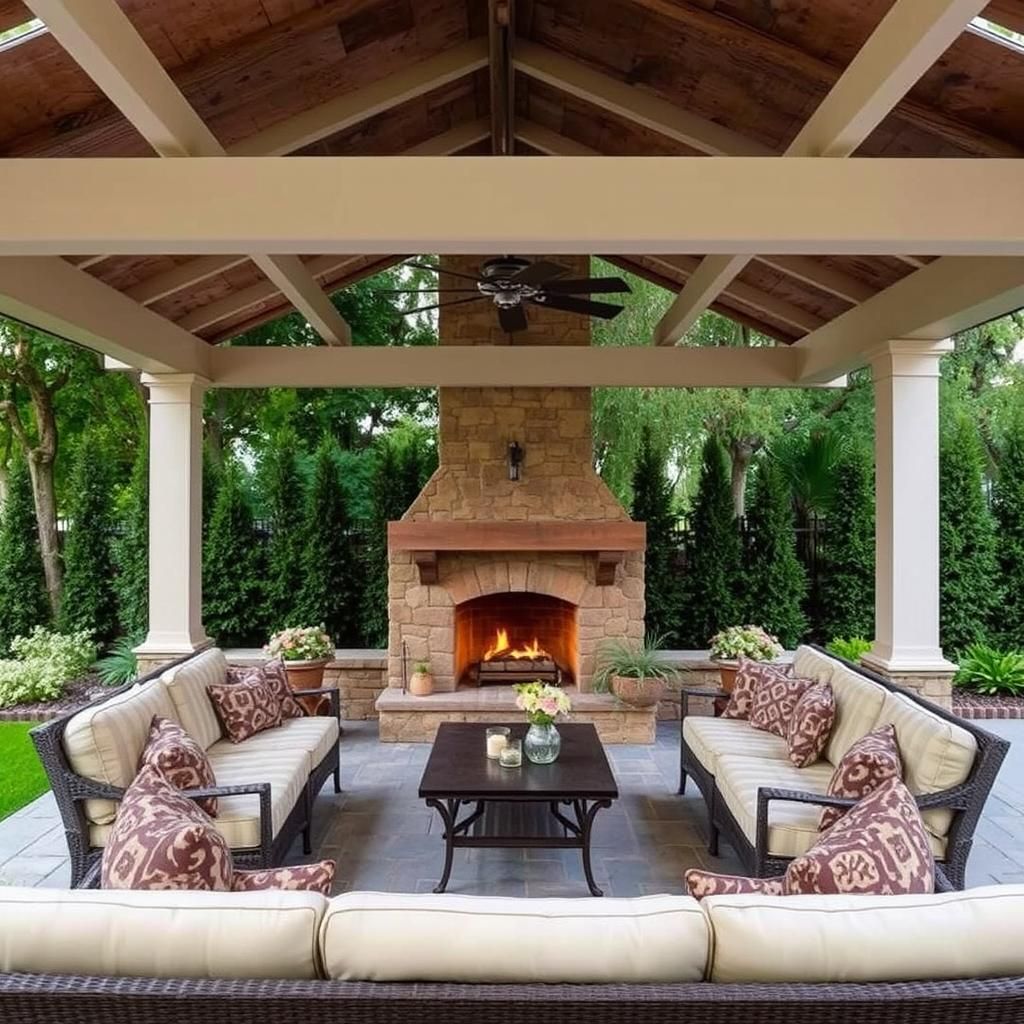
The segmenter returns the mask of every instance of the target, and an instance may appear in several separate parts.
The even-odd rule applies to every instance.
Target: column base
[[[942,657],[940,652],[937,657],[919,658],[907,656],[885,658],[872,651],[862,657],[861,662],[868,669],[896,684],[912,690],[947,710],[952,710],[952,694],[953,682],[958,666]]]
[[[213,640],[205,636],[201,639],[193,641],[172,641],[148,638],[140,645],[134,649],[137,659],[139,676],[145,675],[185,656],[194,654],[213,646]]]

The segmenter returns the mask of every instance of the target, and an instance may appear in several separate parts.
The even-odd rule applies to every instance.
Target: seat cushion
[[[339,737],[339,726],[335,717],[325,717],[294,718],[284,720],[279,728],[258,733],[242,744],[233,744],[224,738],[212,746],[208,752],[208,756],[226,757],[236,753],[249,757],[263,751],[305,751],[308,756],[307,775],[326,758]]]
[[[837,664],[831,680],[836,708],[835,718],[830,736],[825,748],[825,756],[833,765],[837,765],[853,744],[872,730],[879,722],[879,716],[888,691],[877,683],[842,665]]]
[[[701,765],[712,775],[716,774],[716,762],[718,757],[724,754],[738,754],[784,762],[788,762],[788,749],[786,741],[773,734],[752,729],[746,721],[700,716],[687,716],[683,723],[683,739]]]
[[[801,897],[717,896],[701,902],[715,935],[710,980],[723,983],[789,982],[798,983],[861,983],[963,978],[1016,977],[1024,973],[1024,885],[1003,885],[930,895],[896,896],[805,896]]]
[[[890,722],[895,726],[897,741],[903,762],[904,781],[912,794],[919,796],[945,790],[966,780],[973,766],[977,751],[977,744],[973,734],[923,707],[904,694],[889,692],[880,712],[880,722]],[[922,812],[926,827],[936,837],[947,836],[953,812],[943,809],[930,809]]]
[[[0,888],[0,971],[114,977],[315,979],[318,975],[317,936],[326,901],[321,895],[303,892],[164,892]]]
[[[216,648],[211,648],[181,664],[168,669],[161,677],[167,688],[176,711],[176,718],[188,734],[206,749],[221,737],[221,727],[207,693],[207,686],[224,683],[227,673],[227,663],[222,651]]]
[[[369,893],[350,893],[332,899],[321,928],[321,950],[327,978],[350,981],[505,983],[566,983],[697,982],[703,979],[710,951],[710,932],[697,901],[685,896],[651,896],[632,899],[521,899],[452,895]]]
[[[840,663],[827,655],[807,645],[800,645],[795,652],[792,664],[793,676],[810,679],[816,682],[831,682],[832,675],[836,668],[840,667]]]
[[[154,715],[176,721],[175,708],[164,684],[158,679],[136,686],[96,706],[85,708],[69,721],[63,737],[64,748],[73,769],[81,776],[126,789],[136,775],[139,759],[147,740]],[[104,825],[114,821],[118,803],[107,800],[88,800],[85,806],[86,818],[92,823]]]
[[[160,771],[171,784],[180,790],[212,787],[216,785],[216,780],[205,751],[174,721],[154,715],[147,741],[140,759],[140,768],[147,764]],[[216,796],[198,799],[197,804],[211,817],[215,817],[218,809]]]

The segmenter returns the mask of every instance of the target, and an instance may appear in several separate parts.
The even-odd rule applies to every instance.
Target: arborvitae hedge
[[[272,632],[297,623],[295,611],[303,580],[303,540],[304,512],[307,496],[300,468],[298,441],[293,431],[285,430],[279,434],[267,457],[264,482],[267,496],[270,533],[267,556],[266,613],[268,628]]]
[[[1008,645],[1024,651],[1024,411],[1018,411],[1010,424],[1002,446],[998,475],[994,492],[994,510],[998,526],[999,562],[1003,588],[1003,598],[993,625],[992,633]]]
[[[134,463],[132,474],[124,499],[124,511],[121,535],[114,542],[114,557],[118,572],[114,581],[121,634],[142,641],[148,625],[148,450],[142,444]]]
[[[797,556],[792,497],[784,472],[772,458],[764,458],[757,469],[752,496],[747,515],[749,534],[748,567],[748,607],[745,620],[761,625],[776,636],[787,649],[793,649],[803,638],[808,624],[801,608],[807,591],[806,573]]]

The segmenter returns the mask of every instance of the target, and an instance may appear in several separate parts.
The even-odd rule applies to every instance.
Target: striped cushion
[[[207,687],[224,683],[227,676],[227,663],[222,650],[211,648],[181,664],[167,670],[161,678],[166,685],[176,710],[177,719],[188,734],[205,749],[221,738],[222,732],[220,724],[207,693]]]
[[[176,711],[163,681],[155,680],[134,687],[94,707],[84,709],[70,720],[64,734],[64,748],[72,767],[79,775],[125,789],[135,777],[140,756],[146,743],[154,715],[177,722]],[[91,800],[86,803],[86,816],[91,823],[106,824],[114,820],[118,804],[108,800]]]
[[[308,757],[307,774],[311,774],[328,754],[338,738],[340,732],[337,719],[330,717],[285,719],[279,727],[256,734],[241,744],[233,744],[226,738],[218,741],[206,752],[210,758],[237,755],[245,757],[259,756],[262,752],[281,751],[305,751]]]
[[[774,734],[752,729],[746,721],[740,720],[691,715],[685,718],[683,724],[683,738],[688,748],[707,771],[715,776],[718,757],[728,754],[738,754],[788,763],[788,749],[786,741]]]
[[[854,743],[872,731],[879,722],[879,716],[888,691],[880,685],[841,665],[837,665],[831,679],[836,710],[834,723],[823,755],[834,765],[838,765]]]
[[[796,677],[810,679],[816,682],[831,682],[833,672],[840,664],[830,657],[806,645],[801,645],[796,650],[792,664],[792,674]]]

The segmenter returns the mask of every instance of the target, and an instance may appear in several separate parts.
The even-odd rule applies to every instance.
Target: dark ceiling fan
[[[468,297],[456,298],[406,311],[403,316],[454,305],[489,300],[496,306],[500,325],[507,333],[521,332],[528,328],[526,305],[552,308],[610,320],[622,312],[623,306],[577,297],[586,295],[631,292],[628,284],[620,277],[567,278],[568,269],[552,262],[543,260],[532,262],[516,256],[505,256],[484,261],[477,276],[453,271],[442,271],[453,277],[472,282],[473,286],[431,289],[389,289],[386,294],[437,294],[441,296],[464,294]],[[407,261],[406,266],[438,272],[438,267]]]

